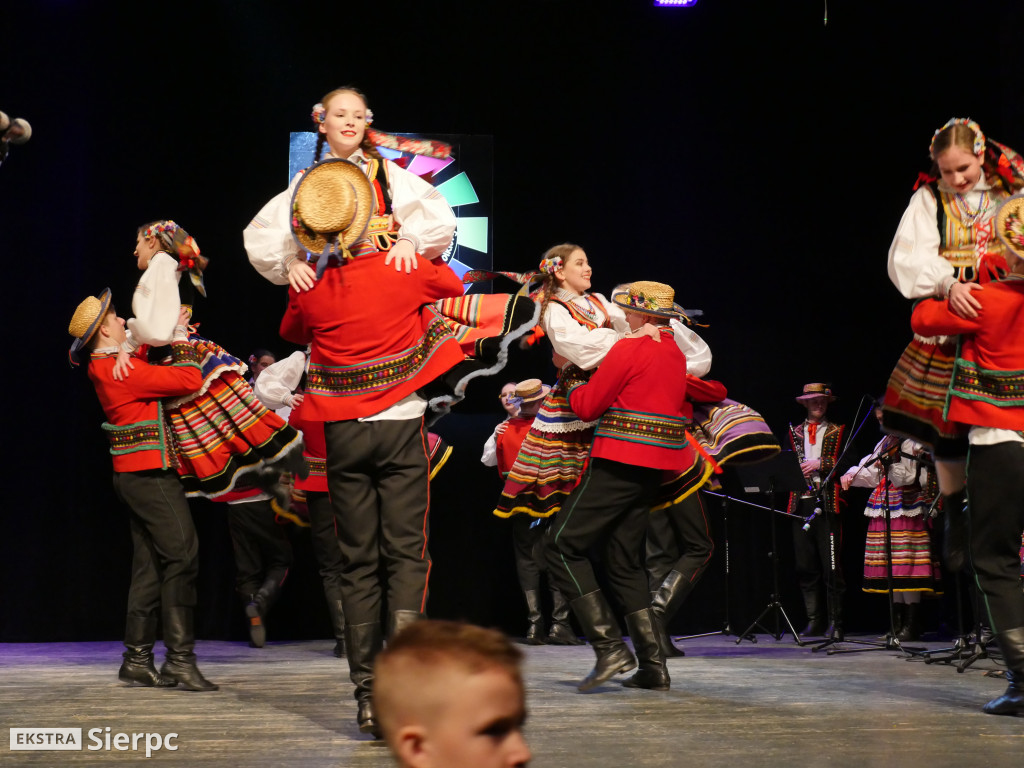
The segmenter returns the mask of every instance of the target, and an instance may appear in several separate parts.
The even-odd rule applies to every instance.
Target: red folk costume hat
[[[816,398],[825,397],[831,402],[838,399],[832,392],[830,385],[822,383],[810,383],[803,386],[803,394],[795,398],[796,401],[802,403]]]
[[[69,332],[75,339],[69,350],[69,358],[73,365],[80,365],[82,354],[102,323],[111,307],[111,292],[108,287],[98,296],[91,296],[82,301],[76,309],[68,328]]]

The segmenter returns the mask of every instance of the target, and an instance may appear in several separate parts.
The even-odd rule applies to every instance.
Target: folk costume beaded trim
[[[609,318],[607,310],[601,301],[595,297],[589,296],[579,296],[563,289],[558,292],[551,300],[565,307],[575,321],[591,330],[607,325]],[[577,302],[584,299],[587,303],[586,308]]]
[[[1001,407],[1024,407],[1024,371],[995,371],[981,368],[975,362],[957,357],[952,383],[950,389],[950,396],[968,400],[979,401]],[[948,417],[948,405],[944,415]]]
[[[392,357],[352,366],[329,366],[311,362],[307,375],[307,392],[317,395],[333,397],[362,395],[387,389],[418,374],[427,363],[443,341],[451,336],[451,331],[438,315],[430,321],[429,327],[418,345]]]
[[[161,414],[156,420],[140,422],[125,426],[116,425],[104,422],[102,427],[110,443],[110,453],[115,456],[125,455],[143,451],[157,451],[161,453],[163,467],[167,468],[175,465],[172,452],[168,451],[168,444],[165,423]]]
[[[686,444],[686,428],[687,420],[683,418],[635,411],[614,407],[608,409],[599,422],[595,431],[595,437],[601,437],[673,450],[682,449]]]

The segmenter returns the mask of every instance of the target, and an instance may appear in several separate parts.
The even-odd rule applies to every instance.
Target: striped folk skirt
[[[204,355],[200,364],[205,380],[199,394],[169,403],[165,411],[175,443],[179,475],[188,496],[216,497],[232,490],[256,484],[255,473],[263,467],[280,463],[290,452],[301,449],[301,434],[257,400],[250,386],[239,373],[243,368],[238,361],[219,346],[204,339],[193,338],[189,341]]]
[[[915,336],[900,358],[887,384],[883,412],[883,425],[887,432],[913,439],[932,449],[939,458],[963,458],[967,451],[966,428],[946,420],[944,414],[956,357],[956,343],[952,340],[937,342]]]
[[[914,591],[941,594],[941,573],[937,556],[933,555],[929,525],[930,518],[925,514],[909,516],[900,514],[891,518],[891,535],[893,590],[899,592]],[[888,593],[885,518],[872,516],[869,524],[866,539],[863,591],[873,593]]]
[[[541,518],[549,517],[557,512],[566,498],[576,486],[583,472],[593,440],[595,422],[583,422],[572,410],[568,401],[565,382],[569,377],[564,371],[545,399],[526,437],[510,471],[494,514],[506,518],[518,512]],[[588,378],[589,374],[576,369],[573,373],[576,379]]]

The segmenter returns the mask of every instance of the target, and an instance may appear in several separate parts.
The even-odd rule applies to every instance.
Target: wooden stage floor
[[[589,647],[526,647],[529,720],[526,731],[537,768],[625,766],[763,766],[940,767],[1024,766],[1024,719],[982,715],[980,705],[1005,689],[1005,681],[985,675],[1000,668],[992,659],[982,659],[960,674],[951,666],[904,660],[891,650],[831,656],[763,635],[756,644],[718,635],[686,641],[687,657],[670,661],[673,689],[664,693],[626,689],[615,680],[592,694],[577,694],[574,683],[590,669],[593,657]],[[82,728],[84,745],[104,748],[78,751],[12,751],[4,744],[0,766],[120,765],[146,759],[144,737],[137,750],[106,750],[104,733],[178,734],[171,744],[178,749],[152,751],[151,763],[187,766],[393,766],[386,748],[358,734],[346,663],[331,656],[332,640],[270,644],[262,650],[231,642],[199,642],[200,669],[222,689],[209,694],[125,687],[115,679],[122,647],[116,642],[0,644],[0,724],[7,735],[10,728]],[[99,743],[85,737],[98,728]]]

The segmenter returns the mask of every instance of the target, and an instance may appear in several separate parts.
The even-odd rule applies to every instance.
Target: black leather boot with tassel
[[[996,634],[996,639],[1007,666],[1006,677],[1009,684],[1004,694],[990,701],[983,706],[983,711],[988,714],[1005,715],[1024,715],[1024,627],[1018,627]]]
[[[125,641],[126,650],[123,654],[123,662],[118,673],[119,680],[130,685],[139,685],[149,687],[175,687],[178,681],[164,677],[158,673],[155,667],[153,652],[157,627],[157,620],[155,616],[151,617],[135,616],[129,615],[126,620]]]
[[[636,667],[636,659],[622,638],[621,632],[613,613],[600,591],[595,591],[575,599],[571,603],[572,609],[595,653],[597,660],[594,668],[578,686],[578,691],[587,691],[597,687],[615,675],[630,671]]]
[[[665,657],[657,636],[658,621],[652,609],[648,608],[627,615],[625,619],[639,665],[637,672],[622,684],[627,687],[666,691],[670,689],[670,678],[667,669]]]

